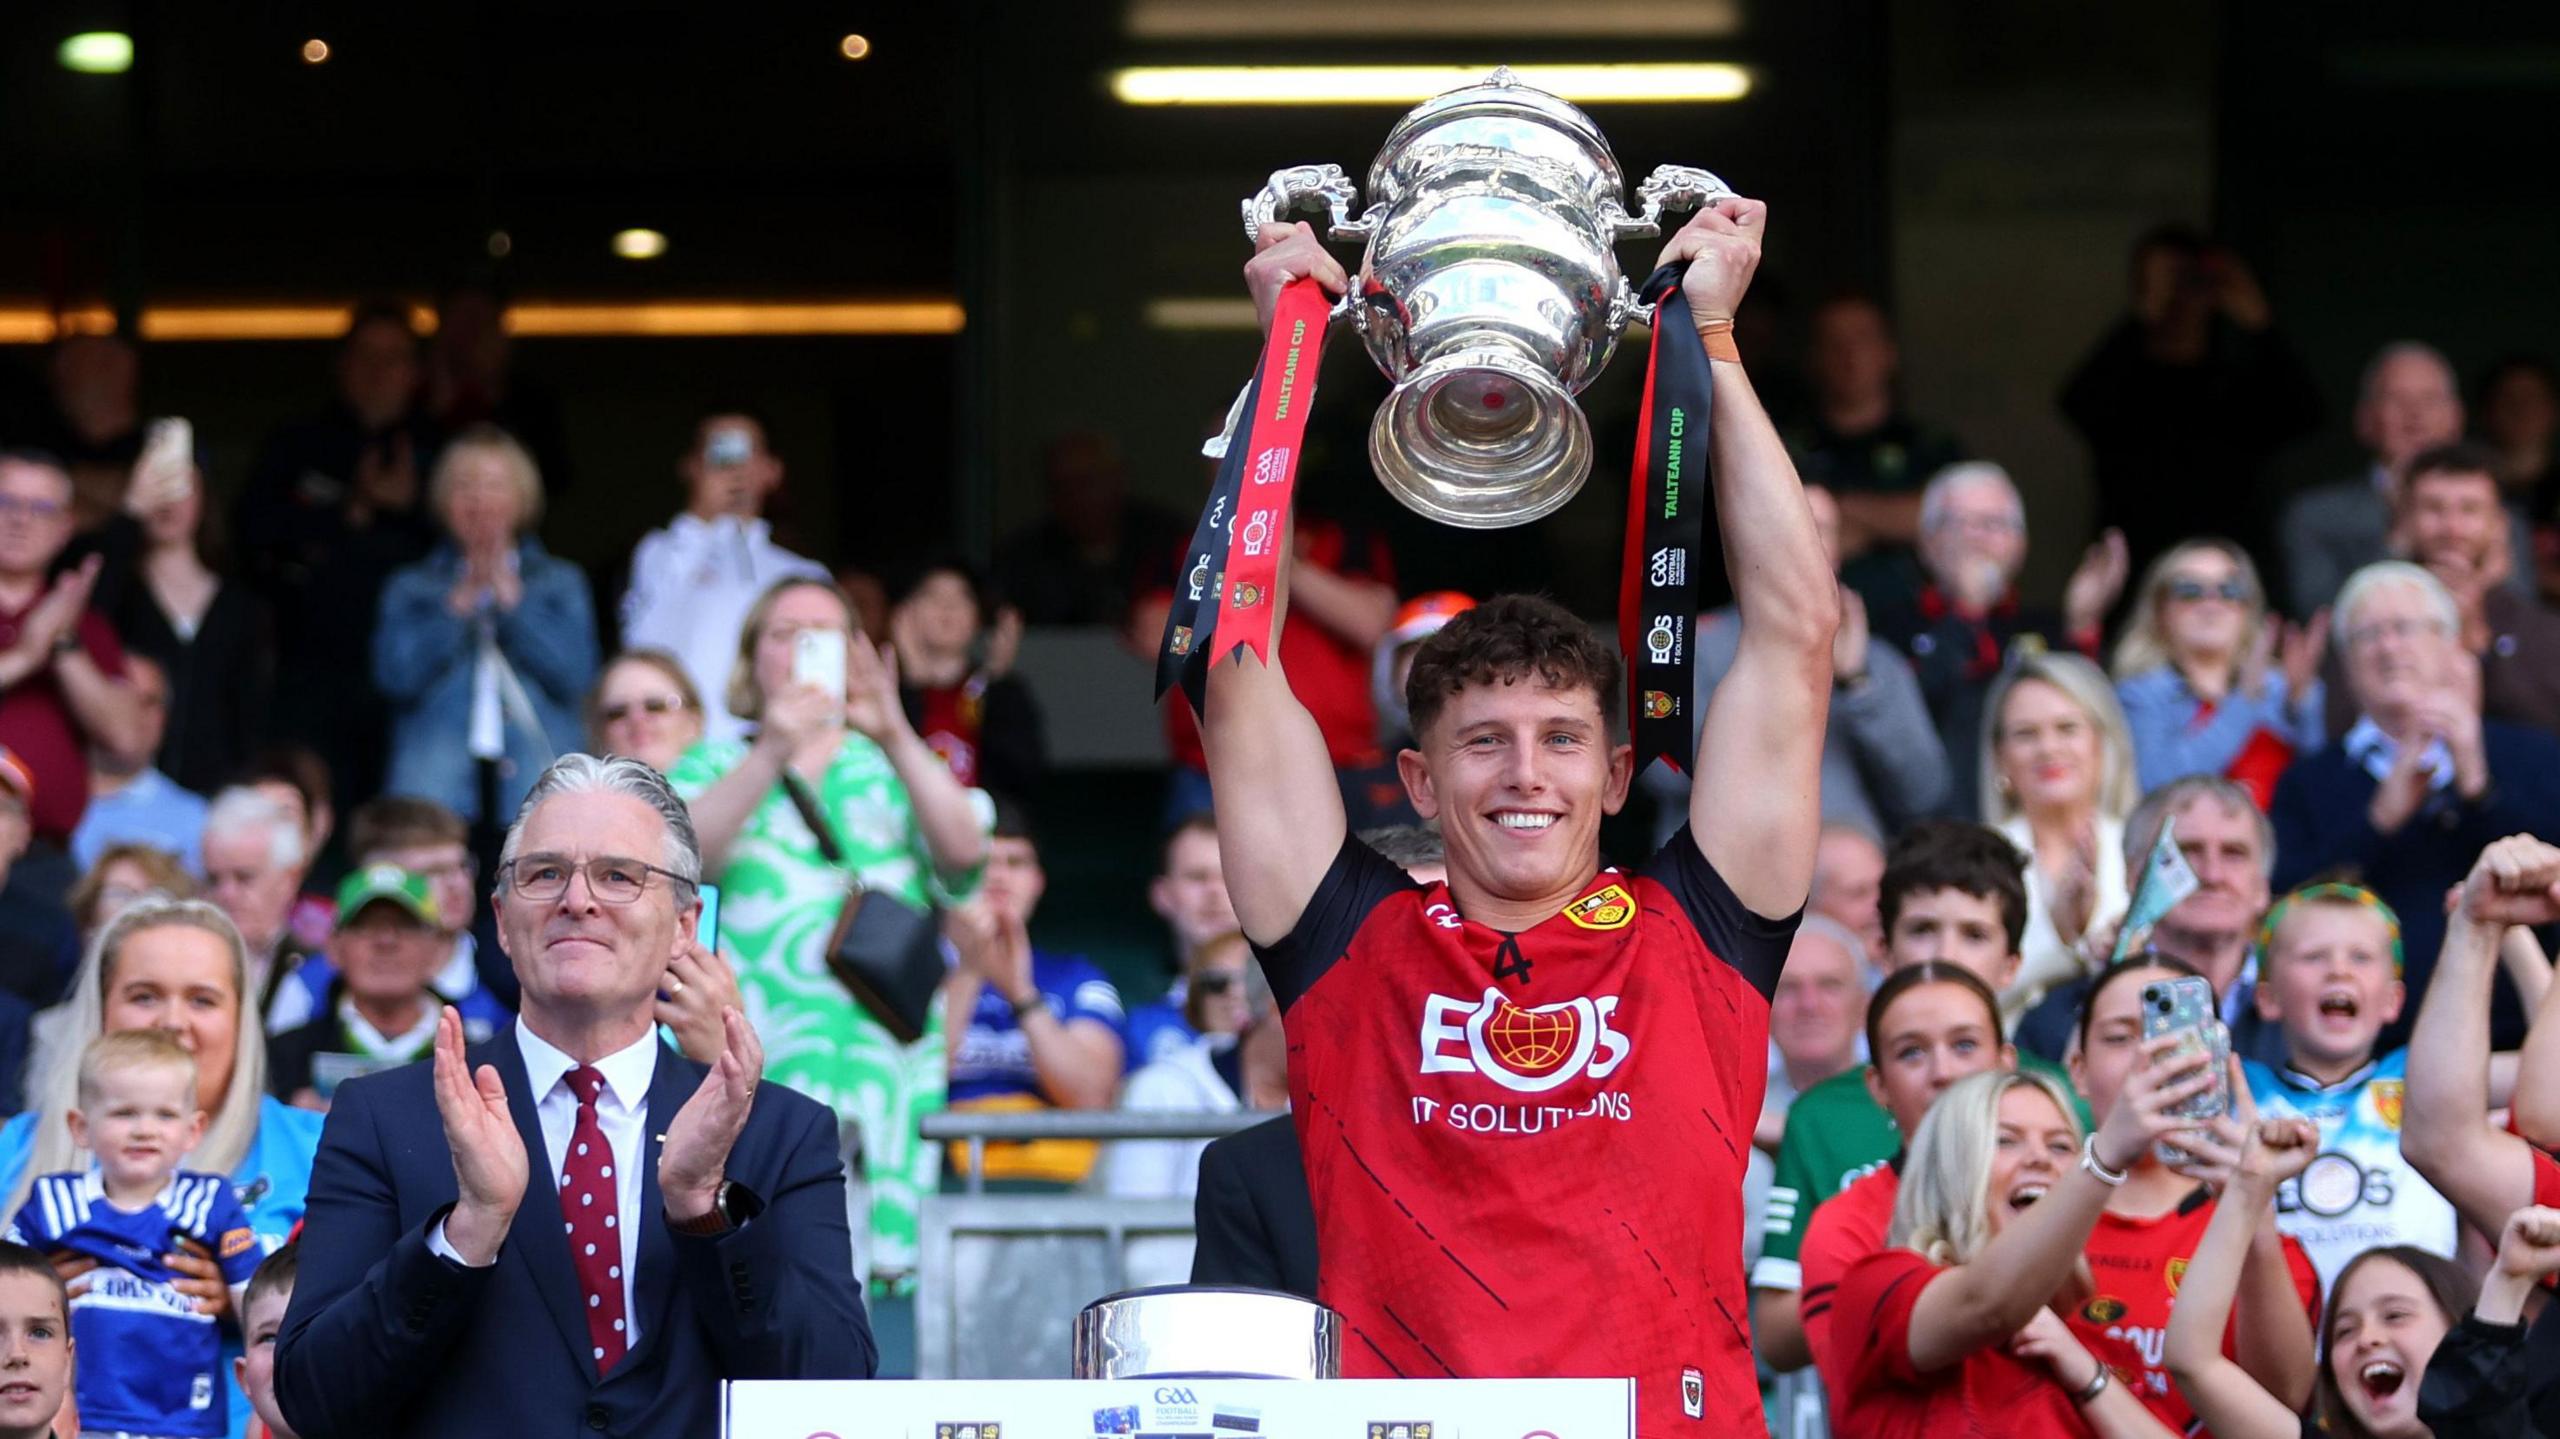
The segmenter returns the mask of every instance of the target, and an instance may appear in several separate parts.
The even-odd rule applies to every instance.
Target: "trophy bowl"
[[[1080,1379],[1199,1378],[1338,1379],[1343,1334],[1341,1317],[1330,1309],[1287,1293],[1243,1287],[1162,1286],[1113,1294],[1089,1304],[1076,1318],[1073,1340],[1073,1376]]]
[[[1605,138],[1584,111],[1518,79],[1505,67],[1482,82],[1430,98],[1396,122],[1367,175],[1368,210],[1353,218],[1354,189],[1339,165],[1299,166],[1277,172],[1243,207],[1247,235],[1312,199],[1326,207],[1333,240],[1363,240],[1367,248],[1350,292],[1336,308],[1395,387],[1372,422],[1368,451],[1379,480],[1406,506],[1437,521],[1468,528],[1512,527],[1544,517],[1568,501],[1587,479],[1591,461],[1590,427],[1575,398],[1605,368],[1626,325],[1651,317],[1622,274],[1614,247],[1621,240],[1659,235],[1665,209],[1699,207],[1732,192],[1715,175],[1687,166],[1661,166],[1639,187],[1636,213],[1623,209],[1624,177]]]

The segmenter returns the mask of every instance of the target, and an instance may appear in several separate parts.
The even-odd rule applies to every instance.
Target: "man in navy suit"
[[[433,1061],[347,1082],[337,1092],[312,1177],[298,1282],[278,1344],[276,1383],[283,1412],[304,1437],[587,1432],[690,1436],[717,1432],[721,1380],[870,1377],[877,1355],[853,1279],[844,1182],[831,1113],[785,1086],[760,1086],[761,1048],[741,1014],[725,1010],[725,1050],[708,1069],[664,1048],[655,1035],[657,995],[698,913],[699,852],[687,811],[654,770],[631,760],[567,755],[537,781],[506,840],[496,884],[500,942],[523,986],[520,1020],[466,1057],[458,1015],[444,1011]]]

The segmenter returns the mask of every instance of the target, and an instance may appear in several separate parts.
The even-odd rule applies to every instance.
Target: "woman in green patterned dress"
[[[902,1047],[850,997],[824,964],[823,949],[847,891],[847,870],[867,887],[917,906],[954,903],[975,889],[983,871],[992,808],[983,793],[962,786],[912,728],[899,702],[894,662],[860,638],[848,597],[830,582],[803,578],[783,581],[764,593],[748,614],[727,699],[733,712],[755,724],[750,740],[705,741],[678,759],[668,778],[690,804],[708,878],[723,888],[719,930],[766,1053],[766,1074],[819,1100],[859,1125],[871,1202],[869,1257],[875,1294],[899,1293],[916,1264],[920,1199],[935,1186],[939,1152],[916,1136],[918,1117],[943,1105],[945,1078],[941,1005],[920,1041]],[[846,695],[834,696],[794,679],[794,649],[803,631],[828,631],[846,643]],[[782,786],[786,769],[806,784],[843,847],[845,866],[831,865]]]

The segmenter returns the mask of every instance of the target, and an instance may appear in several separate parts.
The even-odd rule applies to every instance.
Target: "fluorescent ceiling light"
[[[57,54],[58,62],[66,69],[85,74],[120,74],[129,71],[133,58],[133,43],[130,36],[122,32],[103,31],[72,34],[60,44]]]
[[[1741,0],[1426,0],[1297,0],[1283,8],[1260,0],[1129,0],[1124,28],[1131,38],[1146,41],[1192,41],[1250,39],[1298,39],[1310,35],[1375,38],[1426,37],[1479,41],[1489,38],[1617,38],[1650,41],[1730,38],[1742,30]]]
[[[1201,297],[1165,297],[1148,300],[1142,308],[1143,323],[1150,328],[1173,331],[1195,331],[1254,330],[1259,323],[1256,308],[1251,298]]]
[[[721,300],[594,303],[527,301],[511,306],[504,317],[505,329],[518,336],[553,338],[948,335],[965,328],[965,312],[955,300],[923,298],[907,300]],[[289,304],[148,306],[139,318],[142,338],[156,342],[289,340],[333,340],[345,333],[349,312],[343,305]],[[114,314],[104,307],[86,306],[60,311],[35,307],[0,307],[0,344],[47,344],[65,334],[113,333]],[[432,309],[413,305],[409,318],[422,334],[435,329]]]
[[[1487,64],[1345,66],[1181,66],[1124,68],[1111,74],[1114,97],[1131,105],[1408,105],[1447,91],[1482,82],[1495,67]],[[1533,64],[1513,67],[1520,81],[1579,103],[1660,103],[1733,101],[1750,93],[1751,76],[1743,66],[1724,63]]]

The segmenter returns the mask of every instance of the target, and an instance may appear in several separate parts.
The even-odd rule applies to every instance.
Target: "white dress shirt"
[[[611,1178],[616,1188],[621,1254],[618,1269],[625,1297],[626,1349],[637,1346],[640,1336],[634,1276],[643,1187],[641,1165],[647,1162],[647,1098],[661,1046],[654,1027],[634,1044],[594,1062],[605,1082],[597,1103],[597,1121],[612,1152]],[[520,1017],[514,1027],[545,1143],[550,1171],[558,1177],[574,1131],[578,1100],[565,1078],[579,1061],[535,1035]],[[431,1251],[454,1262],[467,1264],[447,1240],[441,1219],[428,1238]]]

